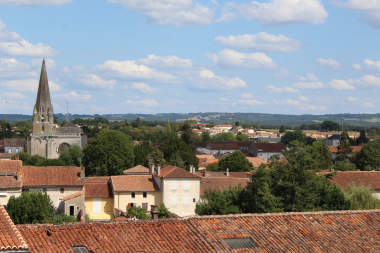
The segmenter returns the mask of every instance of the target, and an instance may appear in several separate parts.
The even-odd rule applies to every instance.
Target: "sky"
[[[35,103],[42,60],[45,58],[54,113],[66,113],[66,101],[72,114],[179,113],[202,112],[238,112],[298,114],[378,113],[380,82],[380,0],[260,0],[256,1],[186,0],[0,0],[0,114],[31,114]]]

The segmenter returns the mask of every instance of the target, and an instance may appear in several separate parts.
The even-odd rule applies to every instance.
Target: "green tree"
[[[211,140],[214,142],[222,142],[231,141],[235,141],[236,139],[232,132],[229,132],[225,133],[217,134],[211,137]]]
[[[211,163],[206,166],[206,170],[209,171],[219,171],[218,163],[216,162],[212,163]]]
[[[202,142],[210,142],[211,140],[210,132],[206,132],[206,131],[202,133]]]
[[[66,164],[63,160],[57,159],[40,159],[35,166],[66,166]]]
[[[236,137],[237,141],[249,141],[250,140],[248,136],[243,134],[240,132],[239,132]]]
[[[25,152],[19,152],[17,153],[11,157],[11,160],[15,160],[17,155],[19,158],[19,159],[23,161],[23,166],[28,165],[29,165],[29,161],[31,157],[29,153]]]
[[[299,129],[300,130],[290,131],[286,132],[281,138],[281,143],[288,147],[290,144],[292,142],[296,140],[299,142],[304,143],[306,143],[307,138],[305,134]]]
[[[282,125],[281,126],[279,129],[279,133],[285,133],[286,131],[285,127],[286,126]]]
[[[34,166],[38,166],[36,165],[42,162],[42,161],[46,159],[46,158],[43,157],[38,155],[33,155],[33,157],[32,155],[28,161],[28,165]]]
[[[211,122],[206,125],[207,128],[211,128],[215,126],[215,123],[213,122]]]
[[[314,169],[316,171],[325,170],[331,168],[333,164],[332,155],[331,151],[329,147],[325,145],[324,141],[314,141],[311,146],[307,146],[307,152],[310,153],[311,157],[315,162]]]
[[[357,186],[353,183],[350,183],[348,187],[345,190],[346,197],[351,203],[351,210],[361,210],[380,209],[380,200],[375,197],[374,195],[374,191],[368,186]]]
[[[371,170],[376,170],[380,169],[380,142],[370,142],[366,144],[365,144],[360,151],[356,152],[352,160],[355,164],[358,169],[362,171]]]
[[[161,203],[158,208],[159,213],[158,214],[158,218],[161,219],[166,219],[171,218],[171,214],[168,208],[167,209],[164,203]]]
[[[98,174],[103,176],[112,175],[121,175],[123,171],[127,168],[133,167],[134,161],[133,144],[127,136],[119,131],[109,130],[111,131],[102,131],[93,138],[91,140],[83,150],[83,160],[86,171],[86,175],[95,175],[95,167],[99,168]]]
[[[33,192],[26,191],[21,194],[21,196],[17,197],[11,196],[6,207],[6,209],[13,222],[16,224],[25,224],[40,223],[44,223],[52,219],[54,215],[55,210],[52,202],[47,194],[43,194],[39,191]]]
[[[235,152],[225,157],[221,158],[220,159],[218,163],[218,170],[220,171],[224,171],[228,168],[230,172],[247,172],[251,170],[252,170],[253,166],[252,164],[241,151],[235,151]]]
[[[155,166],[160,165],[162,167],[166,166],[166,160],[165,160],[162,152],[158,149],[155,149],[147,156],[151,156],[153,158],[153,162]]]
[[[321,125],[321,131],[327,131],[325,132],[332,131],[338,131],[340,130],[340,126],[339,124],[335,122],[330,120],[328,120],[324,121]]]
[[[67,150],[62,152],[59,157],[59,160],[61,160],[68,166],[77,166],[77,167],[81,166],[80,161],[78,161],[78,157],[79,158],[83,159],[83,152],[80,146],[78,145],[73,145]]]
[[[138,145],[137,144],[134,148],[135,161],[135,165],[139,165],[148,166],[148,155],[153,152],[154,149],[149,141],[143,141],[142,144]]]
[[[350,160],[348,155],[351,153],[352,153],[352,149],[351,145],[349,141],[349,137],[346,131],[343,131],[343,132],[340,137],[339,143],[337,147],[338,152],[337,152],[335,160],[338,161],[348,161]]]
[[[178,151],[173,153],[172,153],[169,160],[169,164],[175,166],[182,168],[186,165],[185,164],[181,157],[179,152]]]
[[[166,124],[165,127],[165,131],[167,134],[172,132],[170,124]]]
[[[178,152],[178,153],[184,163],[184,165],[183,169],[189,170],[189,166],[192,165],[197,168],[198,166],[199,161],[197,157],[195,156],[193,152],[195,148],[191,145],[186,144],[182,139],[177,137],[173,137],[173,138],[168,139],[162,143],[159,147],[159,150],[163,153],[164,159],[169,162],[172,155]]]
[[[128,208],[127,216],[128,218],[145,219],[151,219],[151,217],[142,207],[138,206],[136,206]]]
[[[182,131],[181,138],[186,144],[191,145],[193,142],[193,134],[195,133],[193,133],[191,128],[189,124],[184,124],[182,127]]]
[[[366,136],[366,134],[364,130],[362,130],[360,131],[360,135],[356,140],[356,145],[359,146],[359,145],[368,143],[369,139]]]

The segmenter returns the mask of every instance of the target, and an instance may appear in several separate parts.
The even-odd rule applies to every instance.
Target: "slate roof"
[[[81,167],[52,166],[48,166],[34,167],[24,166],[22,170],[23,175],[22,179],[24,187],[33,186],[83,186],[85,182],[85,178],[80,178]]]
[[[135,166],[131,168],[124,170],[123,173],[124,175],[133,174],[140,174],[144,175],[145,174],[149,174],[149,168],[146,167],[141,165],[136,165],[138,166]]]
[[[160,175],[157,177],[168,178],[198,178],[200,177],[196,175],[176,166],[168,165],[161,169]]]
[[[85,178],[85,197],[88,198],[111,198],[113,195],[111,187],[110,176],[105,176],[103,177],[91,177]]]
[[[21,171],[22,167],[22,160],[1,160],[0,158],[0,173],[12,173],[16,174],[17,172]]]
[[[126,191],[159,191],[159,188],[154,180],[152,175],[123,175],[121,176],[111,176],[111,183],[115,192]]]
[[[333,183],[336,183],[344,189],[348,186],[350,182],[354,182],[356,186],[365,185],[365,186],[369,186],[373,189],[376,190],[380,190],[380,171],[339,171],[329,180]],[[327,174],[325,173],[319,173],[322,174]]]
[[[367,210],[365,211],[340,211],[266,214],[253,214],[195,217],[183,219],[171,219],[154,221],[150,220],[144,220],[120,222],[92,223],[82,223],[62,225],[17,225],[18,228],[28,244],[30,252],[73,252],[71,247],[75,245],[86,246],[90,252],[380,252],[380,239],[378,235],[380,230],[380,210]],[[223,239],[250,238],[257,244],[257,248],[232,249]]]
[[[0,202],[0,251],[13,250],[24,250],[28,249],[28,247],[24,239],[20,233],[18,229],[10,218],[4,207],[3,207]]]
[[[12,176],[0,176],[0,189],[6,189],[17,188],[21,188],[22,186],[22,181],[18,181]]]
[[[238,144],[229,142],[211,142],[207,143],[207,147],[208,146],[210,150],[240,150],[240,146],[239,148]]]
[[[363,146],[351,146],[352,150],[352,153],[354,153],[361,150]],[[329,146],[331,152],[333,153],[337,153],[338,151],[338,147],[336,146]]]
[[[253,143],[253,146],[260,152],[281,152],[286,150],[286,147],[281,143]]]
[[[66,201],[72,199],[83,195],[84,193],[84,191],[79,191],[81,192],[76,192],[72,194],[66,196],[62,198],[62,201]]]
[[[341,137],[339,134],[335,134],[327,138],[329,140],[340,140],[340,136]]]
[[[202,179],[201,177],[200,191],[200,195],[204,195],[205,190],[211,189],[212,190],[216,190],[220,191],[227,190],[231,187],[236,187],[240,184],[243,187],[245,187],[249,181],[249,178],[245,177],[246,178],[222,177],[203,177]]]

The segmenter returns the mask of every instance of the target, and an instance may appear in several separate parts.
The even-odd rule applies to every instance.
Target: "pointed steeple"
[[[51,107],[51,102],[47,74],[46,70],[45,59],[43,59],[40,77],[39,83],[37,96],[36,100],[35,109],[39,110],[42,106],[47,109],[49,107]]]

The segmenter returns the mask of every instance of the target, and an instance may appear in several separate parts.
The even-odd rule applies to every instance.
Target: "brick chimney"
[[[15,160],[19,160],[19,156],[15,156]]]
[[[161,166],[162,165],[157,165],[157,176],[160,176]]]
[[[227,168],[226,172],[226,176],[229,177],[229,169]]]
[[[151,218],[154,220],[158,220],[158,215],[159,213],[157,205],[151,205]]]

